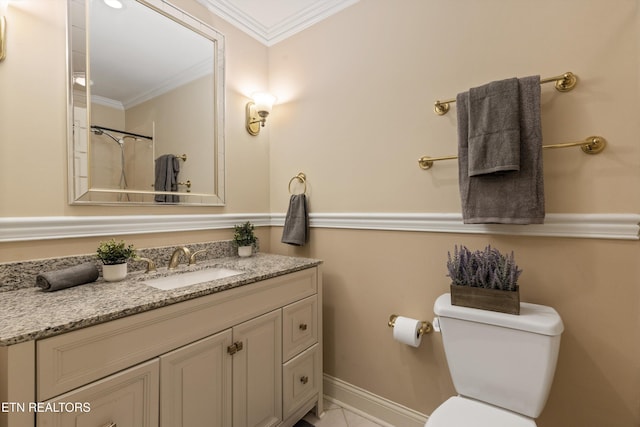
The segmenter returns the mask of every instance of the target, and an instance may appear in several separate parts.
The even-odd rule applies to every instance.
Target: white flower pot
[[[127,262],[120,264],[107,265],[103,265],[103,270],[102,268],[103,276],[104,280],[111,282],[120,281],[127,277]]]
[[[252,255],[252,246],[239,246],[238,249],[238,255],[241,257],[248,257]]]

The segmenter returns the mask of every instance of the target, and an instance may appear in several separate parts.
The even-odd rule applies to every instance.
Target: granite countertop
[[[0,347],[47,337],[173,304],[179,302],[223,291],[281,275],[313,267],[320,264],[320,260],[259,253],[247,258],[231,257],[207,260],[190,267],[182,265],[175,272],[183,272],[214,267],[220,267],[243,271],[242,274],[213,281],[171,290],[160,290],[144,284],[144,280],[169,275],[164,268],[155,273],[133,272],[122,282],[106,282],[101,279],[93,283],[52,292],[45,292],[35,287],[0,293]]]

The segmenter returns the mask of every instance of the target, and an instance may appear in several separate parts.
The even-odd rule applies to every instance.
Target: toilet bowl
[[[450,294],[443,294],[435,301],[434,309],[442,336],[444,349],[453,383],[458,395],[450,398],[438,407],[430,416],[425,427],[536,427],[535,420],[544,408],[555,372],[563,324],[561,318],[553,308],[537,304],[521,303],[520,315],[514,315],[451,305]]]

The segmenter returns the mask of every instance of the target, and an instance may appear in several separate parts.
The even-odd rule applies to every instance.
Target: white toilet
[[[544,408],[549,393],[555,370],[563,325],[561,318],[553,308],[535,304],[521,303],[520,316],[451,305],[450,294],[443,294],[435,301],[434,309],[442,336],[446,356],[454,386],[459,395],[448,399],[431,414],[425,427],[536,427],[535,420]]]

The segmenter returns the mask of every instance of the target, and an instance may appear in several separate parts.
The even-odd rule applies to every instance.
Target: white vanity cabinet
[[[184,427],[213,426],[226,427],[291,426],[315,406],[318,413],[322,413],[321,302],[321,274],[318,266],[299,271],[36,341],[34,356],[36,377],[33,401],[48,403],[84,403],[89,411],[41,412],[34,416],[35,421],[19,423],[12,427],[86,426],[91,427]]]

